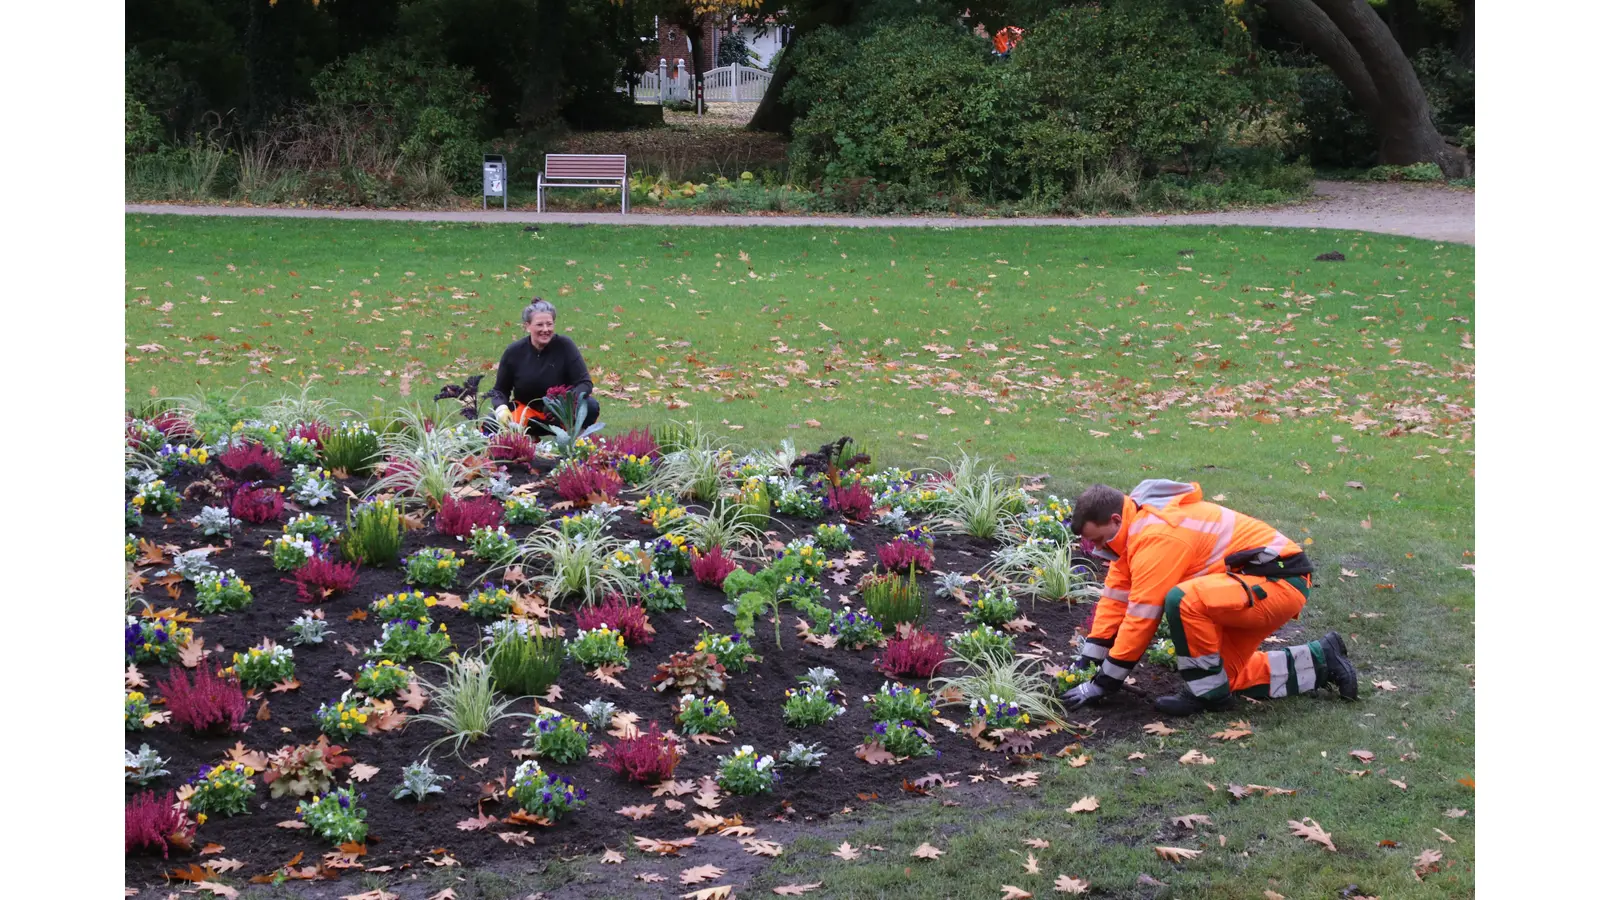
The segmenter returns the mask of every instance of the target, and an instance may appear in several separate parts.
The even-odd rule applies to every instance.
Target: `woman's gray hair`
[[[542,299],[536,297],[531,303],[526,306],[522,312],[521,319],[523,325],[528,325],[537,313],[549,313],[554,321],[556,310],[554,305]]]

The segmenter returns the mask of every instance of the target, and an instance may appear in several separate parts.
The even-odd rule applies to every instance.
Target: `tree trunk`
[[[1422,35],[1421,30],[1422,24],[1419,17],[1416,0],[1388,0],[1385,8],[1386,14],[1384,18],[1392,35],[1404,54],[1410,57],[1418,50]]]
[[[1459,177],[1466,171],[1465,153],[1446,143],[1433,124],[1426,98],[1414,69],[1387,26],[1365,0],[1261,0],[1277,21],[1334,71],[1349,90],[1373,124],[1379,138],[1379,163],[1394,165],[1434,162],[1448,177]]]
[[[523,79],[517,122],[525,130],[534,130],[550,123],[560,114],[561,104],[566,92],[562,51],[564,41],[570,38],[566,33],[567,13],[565,0],[539,0],[535,10],[537,26],[528,38],[531,44],[527,62],[528,69]]]
[[[1465,64],[1470,67],[1475,67],[1475,5],[1474,0],[1458,0],[1462,18],[1455,49],[1456,56]]]
[[[795,118],[802,112],[780,99],[794,71],[794,48],[802,37],[825,25],[840,27],[853,21],[857,12],[858,0],[829,0],[804,8],[793,24],[789,42],[784,48],[777,68],[760,103],[747,126],[747,130],[773,132],[790,136]]]

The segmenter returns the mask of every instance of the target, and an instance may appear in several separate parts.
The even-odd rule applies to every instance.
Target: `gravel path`
[[[1426,185],[1318,181],[1315,196],[1300,204],[1274,208],[1188,214],[1079,218],[1001,218],[822,216],[766,214],[743,215],[653,212],[622,214],[603,212],[548,212],[487,210],[415,211],[359,209],[332,210],[256,207],[126,204],[126,213],[496,223],[560,223],[695,226],[959,227],[1050,226],[1076,227],[1178,225],[1252,225],[1272,227],[1347,229],[1469,244],[1475,244],[1475,193]]]

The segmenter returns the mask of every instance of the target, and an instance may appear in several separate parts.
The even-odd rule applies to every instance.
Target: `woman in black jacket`
[[[587,412],[584,423],[592,424],[599,419],[599,404],[592,396],[593,385],[581,353],[571,338],[556,334],[554,329],[555,307],[538,297],[523,310],[521,319],[528,338],[515,340],[502,354],[494,387],[487,395],[491,406],[500,420],[541,426],[548,420],[542,399],[552,387],[564,387],[584,395]]]

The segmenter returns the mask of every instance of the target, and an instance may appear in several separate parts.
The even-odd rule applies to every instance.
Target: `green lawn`
[[[850,842],[888,848],[849,863],[798,840],[753,887],[822,879],[828,896],[897,897],[998,896],[1003,882],[1047,897],[1057,874],[1090,879],[1099,896],[1151,896],[1136,880],[1144,872],[1184,897],[1329,897],[1351,884],[1383,898],[1472,895],[1474,862],[1473,574],[1474,257],[1470,247],[1353,233],[1206,227],[989,230],[756,228],[487,227],[437,224],[127,217],[127,399],[237,388],[241,401],[266,401],[306,383],[360,411],[433,396],[441,384],[492,369],[527,298],[537,293],[559,305],[558,329],[578,340],[597,379],[608,430],[695,416],[751,447],[791,438],[803,447],[849,433],[902,465],[972,451],[1022,473],[1047,473],[1064,495],[1093,480],[1127,486],[1152,475],[1200,481],[1208,494],[1273,523],[1308,547],[1319,564],[1319,584],[1302,622],[1309,632],[1344,631],[1363,677],[1364,702],[1284,701],[1181,724],[1178,735],[1093,747],[1093,762],[1079,769],[1052,760],[1032,802],[984,817],[930,803],[869,814]],[[1309,816],[1333,834],[1336,854],[1292,836],[1287,823]],[[1294,795],[1230,798],[1228,783],[1292,787]],[[1256,734],[1235,744],[1207,737],[1241,716]],[[1443,851],[1440,871],[1415,880],[1412,859],[1429,848]],[[1156,845],[1205,850],[1182,865],[1157,859]],[[910,860],[908,852],[926,839],[948,852],[937,861]],[[1084,794],[1100,798],[1099,812],[1068,816],[1065,807]],[[1169,818],[1202,813],[1213,823],[1187,832]],[[1216,758],[1213,766],[1178,765],[1190,747]],[[1026,853],[1036,854],[1041,874],[1024,874]],[[1051,840],[1048,850],[1024,847],[1029,836]],[[1348,262],[1313,262],[1336,248]]]

